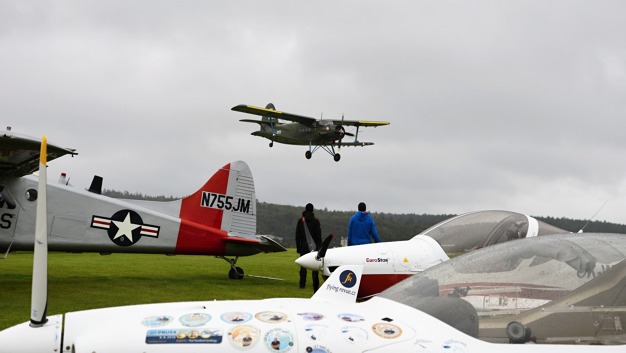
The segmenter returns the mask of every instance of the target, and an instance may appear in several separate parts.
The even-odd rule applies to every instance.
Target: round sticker
[[[315,325],[309,325],[305,327],[305,337],[306,337],[312,341],[323,341],[327,334],[328,327],[326,326],[321,325],[317,325],[313,324]]]
[[[383,338],[390,339],[394,339],[398,337],[402,334],[402,329],[394,324],[386,323],[373,324],[372,328],[375,334]]]
[[[254,326],[246,325],[240,325],[233,328],[228,334],[231,345],[236,348],[240,350],[250,350],[255,346],[259,339],[260,334],[260,330]]]
[[[367,331],[363,329],[358,327],[351,326],[349,327],[343,327],[341,330],[341,334],[345,341],[353,344],[368,340],[368,335]]]
[[[316,321],[324,319],[324,315],[317,313],[308,312],[304,313],[300,313],[297,315],[301,315],[304,320],[311,321]]]
[[[189,314],[182,316],[179,320],[184,326],[191,327],[196,327],[201,326],[205,324],[210,321],[211,317],[209,314],[201,313],[191,313],[193,314]]]
[[[164,316],[151,316],[143,319],[142,322],[143,325],[149,327],[158,327],[166,325],[172,321],[172,317],[167,315],[162,315]]]
[[[287,319],[287,315],[283,313],[279,312],[271,311],[264,311],[266,312],[261,312],[256,314],[255,317],[259,320],[263,322],[270,323],[279,323],[284,321]]]
[[[250,313],[244,312],[227,312],[229,313],[224,313],[221,317],[222,321],[229,323],[234,323],[239,324],[247,322],[251,320],[252,316]]]
[[[362,315],[349,313],[340,313],[342,314],[338,314],[338,318],[339,318],[344,321],[349,322],[357,322],[364,321],[364,317]]]
[[[286,352],[293,347],[293,335],[289,332],[280,328],[270,330],[270,331],[266,333],[265,338],[265,342],[267,346],[273,351]]]

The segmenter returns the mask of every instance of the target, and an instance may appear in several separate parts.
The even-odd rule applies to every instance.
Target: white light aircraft
[[[469,336],[422,312],[393,300],[377,297],[362,303],[354,303],[361,276],[361,266],[344,266],[336,270],[311,299],[284,299],[190,302],[141,305],[90,310],[46,317],[47,253],[45,179],[45,153],[42,153],[38,206],[31,322],[18,325],[0,332],[0,352],[57,352],[70,353],[99,352],[303,352],[318,353],[341,352],[465,352],[498,353],[504,350],[513,353],[570,353],[574,352],[597,353],[624,352],[624,346],[527,345],[507,345],[488,343]]]
[[[235,265],[239,256],[253,255],[262,252],[276,252],[286,250],[268,236],[256,235],[256,200],[254,182],[251,171],[245,162],[236,161],[224,165],[199,189],[185,198],[168,202],[115,199],[102,195],[102,178],[96,176],[88,191],[71,187],[65,177],[57,183],[49,184],[49,247],[51,251],[113,253],[142,253],[176,255],[210,255],[225,259],[230,265],[229,278],[242,279],[245,271]],[[40,142],[36,139],[8,131],[0,132],[0,249],[6,258],[10,251],[33,250],[35,207],[37,198],[36,177],[30,174],[38,169]],[[46,158],[50,160],[66,155],[76,155],[75,150],[60,147],[50,144],[48,148]]]
[[[296,263],[308,269],[322,272],[324,276],[328,276],[338,267],[344,265],[363,265],[363,276],[358,298],[367,298],[416,273],[448,260],[447,252],[459,254],[471,250],[510,240],[548,234],[567,233],[567,232],[526,215],[507,211],[480,211],[467,213],[443,221],[406,241],[385,242],[329,249],[318,252],[314,251],[297,259]]]

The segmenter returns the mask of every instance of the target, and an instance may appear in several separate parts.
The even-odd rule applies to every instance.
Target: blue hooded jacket
[[[373,238],[374,242],[380,242],[380,241],[374,221],[368,212],[363,211],[359,211],[351,217],[348,229],[348,246],[366,244],[372,243],[370,238]]]

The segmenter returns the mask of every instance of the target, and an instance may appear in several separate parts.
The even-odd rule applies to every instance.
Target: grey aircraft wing
[[[0,176],[15,176],[17,177],[30,174],[39,169],[39,161],[41,140],[36,138],[7,131],[0,131]],[[75,149],[64,148],[53,144],[47,144],[47,160],[50,161],[67,154],[76,155]]]

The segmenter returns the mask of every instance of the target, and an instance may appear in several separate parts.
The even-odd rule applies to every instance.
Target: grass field
[[[298,256],[293,248],[284,253],[262,254],[240,258],[237,263],[249,275],[275,277],[283,280],[261,279],[247,276],[241,280],[228,280],[229,265],[223,260],[207,256],[177,256],[130,254],[116,254],[105,256],[90,254],[50,253],[49,258],[49,280],[48,315],[95,308],[146,303],[224,299],[258,299],[276,297],[310,297],[313,293],[309,273],[306,289],[300,289],[298,283],[298,266],[293,262]],[[33,255],[29,252],[10,253],[8,258],[0,261],[0,330],[29,320],[30,310],[32,263]]]

